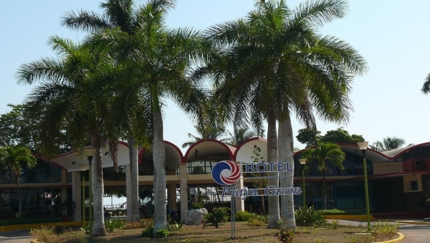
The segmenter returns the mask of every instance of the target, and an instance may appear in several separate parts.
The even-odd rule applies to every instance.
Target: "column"
[[[72,172],[72,202],[73,200],[75,206],[73,216],[73,220],[76,221],[81,221],[82,217],[81,218],[82,212],[82,208],[81,203],[82,205],[81,190],[81,172],[79,171],[76,171]]]
[[[243,201],[241,197],[235,197],[235,208],[236,212],[243,211],[245,210],[244,203],[244,199]],[[244,189],[243,180],[243,176],[242,174],[240,178],[237,182],[236,180],[235,187],[238,189]]]
[[[128,202],[132,202],[131,176],[131,169],[130,165],[126,165],[126,188],[127,206],[127,221],[132,221],[132,206],[128,204]]]
[[[181,163],[180,166],[179,174],[180,178],[180,197],[181,205],[180,203],[181,218],[181,222],[184,222],[185,220],[186,213],[188,210],[188,204],[187,185],[187,172],[186,168],[187,164],[185,163]]]

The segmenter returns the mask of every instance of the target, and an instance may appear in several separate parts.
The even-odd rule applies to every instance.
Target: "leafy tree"
[[[307,149],[302,153],[302,157],[307,158],[310,162],[310,160],[314,160],[318,165],[318,170],[320,170],[322,174],[323,183],[324,205],[323,205],[325,210],[327,207],[327,200],[326,179],[326,175],[328,168],[326,165],[326,162],[330,162],[338,168],[340,169],[344,169],[343,162],[345,158],[345,154],[337,144],[329,142],[320,142],[317,146]]]
[[[312,129],[304,128],[298,131],[298,135],[296,137],[299,142],[306,144],[306,147],[316,146],[318,142],[322,142],[343,143],[355,143],[365,141],[362,135],[352,134],[350,136],[349,132],[341,128],[334,130],[327,131],[325,135],[319,136],[320,132]]]
[[[224,141],[224,139],[220,137],[223,136],[225,131],[223,127],[215,127],[209,128],[209,129],[196,126],[194,126],[197,131],[199,135],[194,135],[190,133],[188,133],[188,137],[193,139],[189,141],[182,144],[182,148],[185,148],[191,146],[195,143],[199,141],[209,139],[213,139],[221,141]]]
[[[333,121],[343,121],[348,119],[350,107],[348,96],[353,75],[363,73],[366,69],[364,60],[355,50],[346,43],[330,36],[320,36],[316,31],[317,26],[345,15],[346,3],[340,0],[310,1],[300,5],[293,12],[288,8],[285,1],[256,1],[256,9],[248,14],[246,18],[212,26],[207,32],[209,38],[219,50],[220,56],[215,56],[206,71],[213,74],[214,84],[217,89],[217,96],[226,110],[235,111],[228,115],[240,124],[245,124],[250,120],[257,129],[261,128],[262,122],[265,118],[268,125],[267,134],[267,161],[293,161],[293,142],[290,113],[293,109],[300,120],[309,127],[315,127],[315,120],[311,109],[315,109],[322,119]],[[295,228],[293,195],[281,199],[283,217],[287,218],[291,228]],[[269,216],[268,227],[276,227],[279,220],[279,206],[277,197],[269,197]],[[293,173],[281,175],[287,179],[281,181],[281,186],[292,186]],[[278,179],[271,179],[268,184],[278,185]],[[279,121],[279,134],[276,129],[276,121]],[[279,175],[275,172],[271,177]]]
[[[378,141],[374,143],[374,144],[370,146],[371,148],[377,151],[385,151],[394,149],[402,147],[404,144],[405,146],[405,140],[395,137],[387,137],[382,140],[383,141]]]
[[[30,169],[37,165],[37,159],[33,156],[28,148],[20,146],[13,147],[11,146],[5,146],[0,148],[0,167],[2,171],[11,177],[15,179],[17,187],[17,192],[19,199],[19,218],[23,217],[22,216],[22,197],[20,191],[20,183],[24,167]]]

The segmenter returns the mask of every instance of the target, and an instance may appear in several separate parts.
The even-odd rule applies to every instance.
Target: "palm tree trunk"
[[[285,162],[289,163],[289,171],[284,170],[283,172],[279,172],[280,174],[280,187],[292,187],[294,182],[294,167],[293,136],[291,120],[288,113],[286,116],[279,120],[278,143],[278,150],[279,162]],[[295,229],[296,227],[295,217],[294,210],[294,195],[282,195],[281,198],[281,218],[286,220],[286,227],[290,229]]]
[[[268,125],[267,154],[267,158],[269,163],[273,162],[277,162],[277,139],[276,118],[273,109],[270,109],[267,119]],[[280,220],[279,207],[279,196],[268,196],[268,207],[269,217],[267,227],[270,228],[278,228],[278,221]],[[278,176],[278,172],[268,172],[269,179],[268,180],[268,185],[278,187],[279,183]]]
[[[152,100],[153,118],[153,130],[154,134],[153,147],[154,180],[154,229],[153,234],[156,235],[157,230],[162,229],[167,229],[166,199],[166,186],[165,163],[165,148],[163,138],[163,123],[158,96],[158,89],[156,84],[152,84],[151,87]]]
[[[135,145],[134,136],[130,135],[128,140],[129,146],[130,168],[130,172],[131,182],[129,186],[131,187],[131,197],[130,204],[126,207],[131,207],[130,214],[132,215],[128,215],[129,222],[130,221],[139,221],[140,219],[140,212],[139,189],[139,179],[138,156],[138,150],[136,146]]]
[[[326,180],[325,176],[326,172],[325,167],[323,171],[322,170],[323,176],[322,174],[323,184],[323,198],[324,196],[323,201],[324,199],[323,204],[323,209],[327,209],[327,199],[326,184]]]
[[[92,167],[92,178],[94,178],[92,184],[94,215],[94,219],[93,228],[92,232],[93,236],[106,236],[106,231],[104,222],[103,201],[104,189],[103,174],[103,170],[101,156],[101,150],[100,148],[101,144],[100,135],[97,130],[91,131],[91,146],[96,148],[96,152],[94,156],[95,161]]]

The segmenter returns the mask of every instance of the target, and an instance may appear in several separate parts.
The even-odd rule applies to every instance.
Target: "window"
[[[418,189],[418,182],[419,181],[415,180],[410,182],[412,192],[413,191],[417,191]]]

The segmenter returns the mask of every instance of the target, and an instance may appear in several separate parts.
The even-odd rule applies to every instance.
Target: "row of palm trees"
[[[250,123],[260,135],[265,120],[267,125],[267,161],[293,161],[293,135],[290,117],[294,115],[308,127],[315,127],[314,112],[324,120],[340,122],[348,120],[351,107],[349,96],[354,75],[366,73],[365,60],[348,44],[332,36],[323,36],[317,32],[317,27],[346,15],[347,5],[344,0],[328,0],[308,1],[291,10],[284,0],[256,0],[255,9],[240,19],[215,25],[202,32],[188,28],[170,29],[165,24],[165,15],[176,3],[171,0],[150,0],[139,7],[131,0],[108,0],[101,4],[103,15],[85,11],[65,13],[62,24],[68,27],[90,31],[81,45],[56,36],[50,38],[50,44],[57,53],[59,58],[45,58],[20,66],[17,75],[19,83],[31,84],[40,81],[27,100],[40,115],[39,137],[45,153],[54,153],[56,144],[52,138],[66,134],[72,147],[80,152],[88,143],[97,150],[93,169],[94,215],[93,235],[106,235],[102,211],[103,179],[100,146],[105,139],[110,141],[112,155],[115,162],[115,140],[128,140],[130,147],[130,158],[132,195],[127,204],[136,209],[138,200],[137,175],[137,147],[142,146],[149,147],[153,150],[154,176],[154,231],[167,228],[165,202],[166,175],[162,112],[166,99],[172,99],[196,121],[198,127],[222,126],[227,121],[234,121],[234,126],[245,127]],[[269,196],[269,218],[268,227],[276,227],[281,215],[289,222],[288,227],[295,228],[293,196],[281,196],[281,207],[277,198]],[[285,187],[293,185],[293,172],[280,175],[280,180],[276,179],[278,172],[274,172],[268,184]],[[203,80],[210,80],[213,90],[202,89]]]

